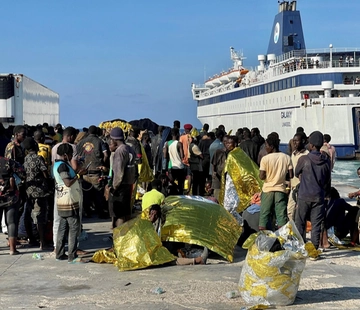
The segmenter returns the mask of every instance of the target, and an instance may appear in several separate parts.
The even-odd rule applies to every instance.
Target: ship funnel
[[[322,80],[321,85],[324,91],[324,94],[325,98],[330,98],[331,96],[331,91],[334,87],[334,82],[332,81],[323,81]]]
[[[300,12],[296,10],[297,6],[297,1],[292,1],[289,4],[289,1],[283,1],[279,3],[279,13],[275,17],[268,48],[267,54],[274,54],[278,56],[294,50],[302,50],[306,49],[301,20]]]
[[[264,71],[265,69],[265,67],[266,55],[258,55],[258,60],[260,63],[259,67],[258,65],[258,70],[260,71]]]

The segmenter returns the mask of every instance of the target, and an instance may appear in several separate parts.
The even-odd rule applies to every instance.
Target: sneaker
[[[321,259],[320,255],[319,255],[315,257],[310,257],[311,262],[312,261],[316,261],[320,259]]]
[[[201,259],[202,257],[203,264],[206,264],[207,262],[208,256],[209,254],[207,246],[206,248],[205,246],[202,254],[201,255]]]

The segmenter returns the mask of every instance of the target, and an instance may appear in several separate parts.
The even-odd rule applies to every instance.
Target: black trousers
[[[186,176],[186,172],[185,169],[171,169],[170,172],[171,176],[171,180],[172,182],[177,181],[177,186],[179,194],[179,195],[183,195],[184,189],[184,185]]]
[[[204,196],[205,190],[205,179],[203,176],[203,172],[201,171],[196,170],[192,170],[193,177],[192,182],[192,195],[197,195]]]
[[[306,240],[306,222],[309,218],[312,226],[311,233],[311,241],[314,245],[317,250],[318,246],[319,248],[322,225],[324,220],[325,210],[325,205],[324,201],[320,202],[307,202],[298,198],[296,211],[295,216],[295,223],[298,230],[305,242]]]

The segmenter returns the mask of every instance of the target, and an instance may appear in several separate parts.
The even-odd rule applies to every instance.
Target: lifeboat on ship
[[[214,86],[218,86],[221,85],[221,82],[219,77],[216,77],[212,79],[211,82],[212,82]]]
[[[229,80],[234,81],[238,79],[240,75],[240,71],[238,70],[232,70],[228,75]]]
[[[211,80],[205,82],[205,87],[209,88],[213,88],[214,86],[214,85]]]
[[[219,79],[222,84],[225,84],[229,82],[228,73],[228,72],[224,73],[219,77]]]

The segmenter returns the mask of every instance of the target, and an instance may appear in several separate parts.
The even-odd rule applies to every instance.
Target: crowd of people
[[[91,217],[96,214],[99,218],[111,220],[112,228],[118,227],[132,217],[138,188],[142,188],[145,192],[142,197],[142,217],[147,218],[157,225],[161,206],[168,195],[187,195],[202,196],[218,203],[228,153],[239,147],[259,168],[259,176],[263,183],[262,192],[257,194],[248,210],[244,211],[244,232],[278,228],[293,219],[301,235],[306,239],[307,222],[311,222],[311,240],[316,248],[324,248],[329,246],[326,232],[328,228],[335,227],[336,234],[342,238],[350,232],[352,245],[359,244],[359,208],[348,205],[331,186],[331,174],[335,161],[336,150],[330,143],[330,135],[316,131],[307,136],[300,126],[289,143],[288,155],[279,151],[280,143],[279,135],[274,131],[263,139],[258,128],[239,128],[235,135],[227,134],[223,124],[211,131],[206,123],[200,133],[190,124],[185,124],[182,131],[179,121],[174,121],[173,128],[159,126],[156,135],[141,128],[133,127],[127,133],[118,127],[106,130],[93,125],[80,131],[72,127],[63,128],[61,124],[52,127],[45,123],[37,126],[17,126],[6,129],[0,124],[0,209],[5,221],[11,255],[19,254],[18,248],[22,242],[18,235],[18,225],[24,225],[26,232],[26,241],[29,246],[39,246],[41,250],[53,250],[57,260],[66,260],[70,263],[82,262],[81,255],[85,253],[77,247],[82,229],[82,217]],[[139,177],[145,165],[152,170],[151,180],[143,181]],[[349,193],[350,199],[359,196],[360,192]],[[206,262],[206,257],[198,257],[197,263]],[[65,251],[66,241],[68,245],[67,255]]]

